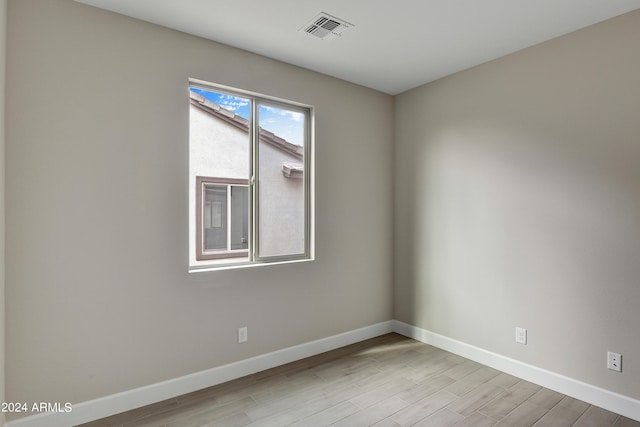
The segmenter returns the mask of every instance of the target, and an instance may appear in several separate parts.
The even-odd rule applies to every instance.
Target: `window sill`
[[[258,262],[239,261],[237,262],[229,263],[229,260],[220,260],[219,264],[215,264],[209,263],[205,265],[189,266],[188,273],[197,273],[223,270],[242,269],[278,265],[298,263],[309,262],[315,259],[311,257],[309,258],[293,259],[280,261]]]

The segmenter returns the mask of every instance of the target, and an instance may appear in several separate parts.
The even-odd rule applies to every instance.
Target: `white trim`
[[[429,331],[393,319],[393,331],[400,334],[434,346],[501,371],[572,397],[635,420],[640,421],[640,401],[572,378],[512,359]]]
[[[68,427],[92,421],[195,391],[258,372],[378,336],[392,332],[393,321],[387,321],[358,329],[258,356],[166,381],[73,405],[71,412],[37,414],[6,423],[6,427]]]
[[[7,427],[67,427],[88,422],[144,406],[208,387],[358,342],[388,333],[394,332],[434,346],[477,362],[611,411],[629,418],[640,421],[640,401],[552,372],[489,351],[395,320],[391,320],[310,342],[298,345],[181,377],[74,405],[69,413],[47,413],[34,415],[5,423]]]

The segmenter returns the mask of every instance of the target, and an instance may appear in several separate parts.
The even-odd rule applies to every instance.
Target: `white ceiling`
[[[640,8],[640,0],[350,0],[76,0],[81,2],[240,48],[391,94],[396,94],[453,73],[615,16]],[[356,25],[338,38],[323,41],[298,30],[321,12],[325,12]]]

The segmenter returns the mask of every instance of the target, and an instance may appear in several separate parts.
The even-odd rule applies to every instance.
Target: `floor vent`
[[[348,29],[353,27],[353,25],[343,20],[325,13],[321,13],[309,23],[302,27],[300,30],[312,36],[325,40],[340,36]]]

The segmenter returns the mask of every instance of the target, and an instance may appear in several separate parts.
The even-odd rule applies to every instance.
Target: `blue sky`
[[[265,105],[260,105],[258,110],[260,127],[269,131],[286,140],[291,143],[302,146],[304,142],[304,115],[296,111]],[[201,95],[207,99],[222,106],[224,108],[246,119],[249,119],[250,104],[250,100],[242,98],[195,88],[191,88],[192,91]]]

